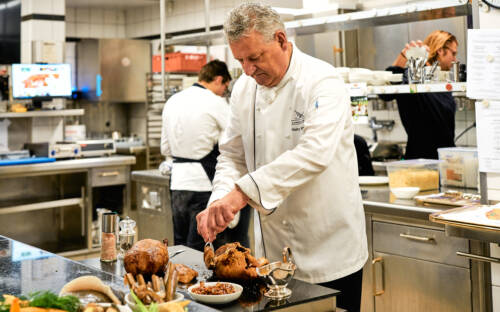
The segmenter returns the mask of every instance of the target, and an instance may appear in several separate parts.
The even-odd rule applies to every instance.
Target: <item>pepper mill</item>
[[[104,262],[112,262],[117,260],[117,233],[118,215],[114,212],[109,213],[104,213],[102,217],[101,249],[100,260]]]

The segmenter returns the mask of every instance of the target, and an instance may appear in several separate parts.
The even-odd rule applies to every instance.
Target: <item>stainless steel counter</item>
[[[86,253],[91,252],[95,246],[94,237],[92,230],[97,208],[106,208],[127,216],[130,212],[130,166],[136,163],[135,156],[113,155],[114,156],[63,160],[58,160],[54,162],[37,164],[4,166],[0,168],[0,233],[20,241],[54,252],[71,254]],[[32,229],[41,227],[45,229],[36,235],[32,235]]]
[[[361,189],[365,213],[377,213],[399,217],[407,217],[429,221],[429,214],[452,208],[452,206],[432,205],[425,204],[425,205],[418,204],[414,199],[397,199],[390,191],[388,185],[382,186],[361,186]],[[466,192],[468,193],[477,194],[477,190],[469,189],[453,189],[456,190]],[[423,193],[424,194],[429,194],[441,192],[450,189],[448,188],[440,188],[442,189]]]
[[[115,156],[104,157],[86,158],[66,160],[59,160],[54,162],[46,163],[24,165],[4,166],[0,167],[0,178],[5,178],[15,176],[21,176],[42,174],[46,174],[53,171],[57,172],[62,171],[79,171],[91,168],[106,167],[111,166],[134,165],[136,160],[134,156],[114,155]]]

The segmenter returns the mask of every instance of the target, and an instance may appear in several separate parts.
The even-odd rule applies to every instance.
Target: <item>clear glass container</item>
[[[135,230],[136,222],[127,216],[127,217],[119,222],[120,231],[119,232],[119,257],[122,258],[124,257],[126,252],[131,248],[135,241],[136,230]]]

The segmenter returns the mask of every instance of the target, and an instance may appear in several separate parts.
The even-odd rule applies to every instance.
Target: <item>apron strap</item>
[[[207,155],[200,159],[192,159],[174,156],[173,157],[173,163],[200,163],[202,166],[210,181],[212,183],[215,175],[215,169],[218,155],[220,154],[219,149],[217,143],[213,148]]]

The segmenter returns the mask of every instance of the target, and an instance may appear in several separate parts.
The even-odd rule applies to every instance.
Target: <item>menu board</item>
[[[476,129],[478,152],[479,172],[500,172],[500,101],[482,101],[480,102],[476,102]]]
[[[500,72],[500,29],[468,29],[467,54],[467,97],[474,99],[481,99],[500,100],[500,79],[498,79]]]

